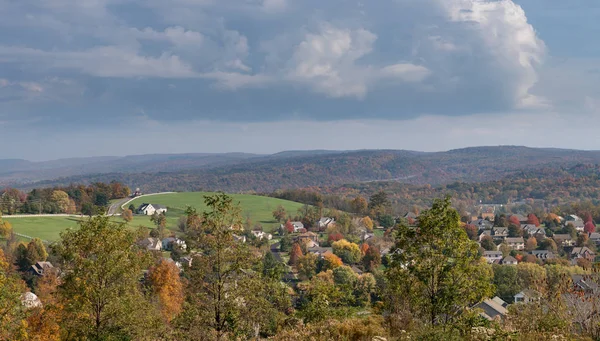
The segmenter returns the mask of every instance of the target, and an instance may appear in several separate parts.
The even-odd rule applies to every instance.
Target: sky
[[[518,145],[600,150],[598,131],[600,124],[600,29],[600,3],[596,0],[381,0],[373,1],[315,0],[0,0],[0,144],[0,157],[39,160],[85,156],[197,152],[246,152],[265,153],[304,149],[401,149],[436,151],[479,145]]]

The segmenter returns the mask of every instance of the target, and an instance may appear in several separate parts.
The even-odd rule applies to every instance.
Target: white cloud
[[[262,5],[263,10],[267,12],[277,12],[285,10],[288,4],[287,5],[287,0],[263,0]]]
[[[180,26],[176,26],[174,27],[167,27],[164,31],[160,32],[148,27],[142,30],[132,29],[135,35],[139,38],[160,41],[167,41],[176,46],[183,47],[200,47],[205,39],[201,33],[189,30],[187,30]]]

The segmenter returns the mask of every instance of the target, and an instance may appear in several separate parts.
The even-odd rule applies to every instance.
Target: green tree
[[[82,222],[79,229],[69,229],[62,233],[60,242],[55,249],[62,262],[61,267],[64,276],[58,291],[60,300],[64,308],[63,329],[70,339],[103,340],[146,339],[153,338],[157,332],[160,319],[159,313],[142,294],[140,280],[143,275],[142,271],[151,263],[149,254],[134,246],[135,234],[122,225],[111,222],[108,217],[98,216]]]
[[[494,239],[490,236],[483,236],[481,240],[481,244],[480,244],[482,248],[488,251],[493,251],[497,250],[497,247],[493,240]]]
[[[286,208],[281,205],[279,205],[273,212],[272,214],[275,220],[276,219],[280,223],[285,221],[286,219],[287,213],[285,209]]]
[[[196,238],[195,243],[199,247],[200,255],[195,257],[188,272],[189,282],[184,309],[175,323],[178,328],[178,339],[221,340],[235,336],[242,339],[256,337],[256,330],[263,332],[269,328],[269,324],[280,316],[280,308],[285,307],[285,301],[280,294],[281,287],[269,285],[272,281],[265,281],[265,277],[251,269],[260,268],[261,258],[251,251],[246,243],[237,242],[233,234],[241,229],[242,221],[239,205],[229,196],[221,193],[204,197],[207,209],[202,215],[202,224],[199,232],[188,238]]]
[[[511,222],[508,227],[508,236],[511,237],[522,237],[523,235],[523,229],[519,226],[521,225],[512,224]]]
[[[130,211],[135,212],[136,212],[136,207],[132,204],[130,204],[128,208]]]
[[[350,204],[352,212],[353,212],[357,214],[363,214],[367,212],[368,204],[367,200],[363,197],[362,196],[358,196],[352,200]]]
[[[61,190],[56,190],[52,192],[51,199],[57,206],[59,208],[59,212],[62,213],[69,213],[71,206],[69,195],[65,192]]]
[[[285,268],[284,264],[276,259],[272,252],[268,251],[263,257],[262,264],[262,273],[263,277],[268,278],[279,281],[281,280],[285,272]]]
[[[317,270],[317,265],[320,258],[315,254],[311,253],[307,253],[306,255],[300,256],[297,263],[298,273],[302,279],[310,279],[316,274]]]
[[[516,266],[510,265],[498,265],[493,265],[494,279],[494,284],[496,288],[496,295],[508,302],[512,301],[515,294],[519,293],[523,289],[521,281],[519,279],[517,270]]]
[[[361,254],[360,247],[356,244],[348,241],[344,239],[337,241],[332,244],[333,253],[339,257],[347,264],[355,264],[359,262],[361,258]]]
[[[26,340],[27,338],[24,321],[26,314],[24,307],[21,302],[20,297],[25,290],[24,285],[15,275],[10,273],[10,267],[2,249],[0,249],[0,340]]]
[[[403,288],[407,294],[413,316],[424,320],[433,325],[451,323],[461,316],[465,309],[493,292],[491,267],[480,260],[477,243],[471,241],[461,227],[459,214],[451,206],[450,196],[443,199],[436,199],[431,209],[423,212],[419,217],[417,230],[403,225],[398,228],[395,247],[403,252],[395,252],[392,257],[392,261],[386,273],[388,280],[393,288]]]
[[[21,271],[25,271],[29,269],[32,265],[39,261],[45,261],[48,256],[46,249],[42,241],[38,238],[33,238],[27,245],[20,243],[17,248],[16,255],[16,261]]]
[[[391,203],[388,198],[386,191],[379,191],[371,196],[369,200],[368,208],[370,211],[372,216],[377,217],[378,221],[381,215],[389,213],[391,207]]]

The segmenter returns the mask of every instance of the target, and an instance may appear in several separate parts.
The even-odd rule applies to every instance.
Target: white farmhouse
[[[158,214],[167,212],[167,207],[162,205],[156,204],[143,203],[136,211],[137,214],[150,215],[148,216],[155,214],[153,213],[158,213]]]

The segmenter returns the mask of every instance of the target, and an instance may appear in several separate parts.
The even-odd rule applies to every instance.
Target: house
[[[600,233],[596,232],[592,232],[594,233],[589,233],[589,240],[593,242],[597,245],[600,245]]]
[[[304,230],[304,226],[302,222],[294,221],[296,222],[289,222],[292,224],[293,228],[293,232],[296,233],[301,232],[299,231]],[[283,224],[282,223],[280,227],[282,230],[285,229],[285,225]]]
[[[33,274],[37,276],[42,276],[49,270],[54,268],[54,267],[50,262],[44,261],[42,262],[37,262],[30,267],[29,271]]]
[[[565,223],[570,222],[578,221],[582,221],[583,223],[583,219],[576,215],[572,214],[570,215],[568,215],[565,219]]]
[[[364,273],[361,269],[354,265],[350,268],[358,275],[362,275]]]
[[[528,220],[529,219],[525,216],[520,214],[514,214],[510,216],[513,217],[513,216],[517,218],[521,224],[523,224],[527,222]]]
[[[525,247],[525,243],[523,238],[521,237],[507,237],[505,240],[505,241],[509,247],[515,250],[523,250]]]
[[[156,238],[148,237],[150,238],[145,238],[138,242],[138,243],[141,247],[146,249],[150,251],[161,251],[163,245],[161,240],[157,238]]]
[[[409,212],[404,215],[403,216],[404,219],[411,220],[409,219],[416,220],[418,217],[418,215],[412,212]]]
[[[501,251],[484,251],[483,254],[483,258],[485,258],[487,262],[491,264],[492,263],[498,262],[503,259],[503,255]]]
[[[501,264],[506,265],[517,265],[518,261],[513,257],[509,255],[501,260]]]
[[[574,240],[570,234],[554,234],[553,237],[554,240],[558,246],[569,247],[574,246],[576,241]]]
[[[478,236],[480,237],[478,239],[480,243],[482,241],[484,237],[488,236],[493,238],[492,235],[492,231],[490,230],[485,230]]]
[[[271,240],[272,239],[272,235],[268,233],[266,233],[262,231],[253,230],[251,233],[258,239],[263,239],[263,238],[267,240]]]
[[[534,251],[530,251],[529,254],[533,255],[538,259],[545,261],[546,260],[555,258],[555,256],[553,252],[548,250],[532,250]]]
[[[525,232],[530,236],[544,236],[547,234],[546,233],[544,229],[545,228],[537,227],[533,224],[522,224],[521,226],[524,232]]]
[[[494,224],[489,221],[484,219],[478,219],[470,222],[471,225],[477,226],[479,230],[485,230],[492,229],[493,225]]]
[[[569,225],[571,225],[578,231],[583,231],[585,226],[585,223],[582,221],[584,220],[576,220],[572,221],[566,221],[565,223],[565,227]]]
[[[318,247],[318,236],[316,233],[310,232],[305,232],[295,237],[294,240],[297,242],[302,243],[310,241],[314,242]]]
[[[179,262],[183,265],[187,265],[189,267],[193,266],[192,265],[192,263],[193,257],[189,256],[184,257],[180,258]]]
[[[167,211],[167,207],[162,205],[156,204],[143,203],[136,211],[137,214],[149,215],[149,216],[154,214],[155,213],[161,214],[162,213],[166,213]]]
[[[514,303],[528,303],[537,301],[541,299],[541,294],[534,290],[530,289],[526,289],[514,295]]]
[[[370,239],[375,237],[375,234],[373,233],[363,233],[361,237],[361,241],[364,242]]]
[[[506,227],[494,227],[492,230],[492,238],[495,240],[503,240],[508,237],[508,228]]]
[[[586,259],[590,261],[593,261],[596,255],[593,251],[586,247],[574,247],[572,251],[571,252],[570,257],[574,262],[578,259],[582,258]]]
[[[232,235],[235,241],[238,242],[245,243],[246,241],[246,237],[242,235],[242,236],[234,234]]]
[[[335,220],[334,218],[326,217],[322,217],[316,224],[319,230],[323,230],[331,226],[334,226],[335,224]]]
[[[169,237],[162,240],[162,249],[168,251],[169,251],[173,250],[173,246],[178,245],[182,250],[186,250],[187,248],[185,241],[175,237]]]
[[[493,299],[487,299],[474,306],[474,308],[483,310],[480,316],[491,321],[504,318],[508,312],[506,308],[506,304],[503,300],[498,297],[494,297]]]
[[[577,291],[583,292],[587,294],[595,294],[599,292],[600,286],[598,282],[599,279],[597,275],[572,275],[571,277],[573,284],[573,288]]]
[[[324,258],[325,256],[329,254],[333,254],[332,249],[333,248],[327,247],[322,247],[317,246],[309,248],[308,247],[307,251],[316,255],[319,256],[320,259]]]

